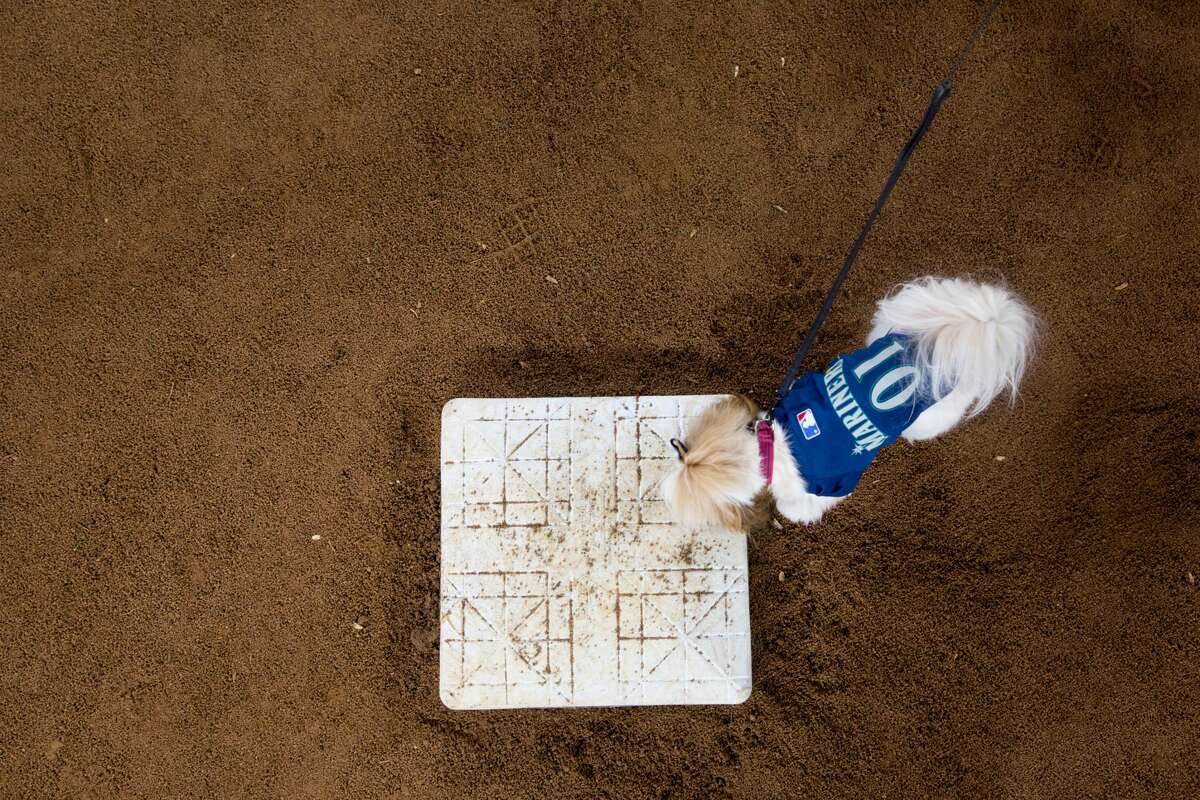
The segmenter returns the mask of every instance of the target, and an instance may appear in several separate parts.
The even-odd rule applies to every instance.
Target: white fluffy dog
[[[836,358],[824,373],[808,373],[798,378],[773,410],[764,415],[747,397],[730,397],[705,410],[688,428],[686,443],[674,442],[680,460],[663,483],[664,494],[679,521],[689,525],[719,524],[734,528],[748,528],[751,509],[761,508],[769,493],[780,513],[791,521],[811,524],[850,493],[878,450],[900,437],[913,441],[930,439],[950,430],[965,418],[981,412],[1003,391],[1014,397],[1030,355],[1036,319],[1028,307],[1005,288],[966,280],[925,277],[903,285],[879,302],[865,348]]]

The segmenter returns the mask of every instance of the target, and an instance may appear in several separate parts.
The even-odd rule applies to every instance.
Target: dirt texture
[[[1115,0],[1005,1],[877,226],[814,352],[813,367],[861,340],[875,300],[896,282],[930,272],[1006,280],[1044,319],[1039,353],[1022,395],[936,443],[889,448],[854,497],[813,529],[790,527],[757,538],[750,553],[755,693],[740,707],[453,713],[438,701],[438,411],[453,396],[744,392],[766,402],[907,135],[982,7],[978,2],[856,2],[264,3],[12,3],[0,6],[0,752],[0,797],[573,798],[1180,798],[1200,795],[1200,367],[1196,356],[1200,258],[1200,31],[1195,3]]]

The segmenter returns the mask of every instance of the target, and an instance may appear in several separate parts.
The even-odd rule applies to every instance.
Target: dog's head
[[[717,402],[701,413],[689,426],[685,441],[676,445],[678,462],[663,481],[663,494],[676,519],[687,526],[719,525],[736,530],[745,530],[753,526],[766,480],[761,476],[758,443],[750,427],[760,412],[758,406],[745,396],[733,396]]]

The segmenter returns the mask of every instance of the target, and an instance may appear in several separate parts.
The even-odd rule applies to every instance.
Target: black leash
[[[993,0],[979,20],[973,32],[946,77],[934,90],[930,102],[918,127],[902,149],[883,188],[853,244],[788,370],[777,392],[776,405],[780,402],[798,375],[803,363],[819,332],[872,227],[891,194],[916,147],[928,129],[950,91],[954,77],[987,25],[1000,0]]]

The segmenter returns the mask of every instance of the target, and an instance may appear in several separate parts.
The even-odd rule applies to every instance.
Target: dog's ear
[[[763,489],[755,498],[752,504],[741,509],[741,531],[753,538],[753,534],[766,533],[774,519],[774,503],[772,495],[768,489]]]
[[[746,410],[751,416],[756,417],[761,413],[761,408],[753,399],[746,395],[739,393],[732,396],[743,405]]]
[[[729,530],[746,534],[752,538],[756,534],[766,533],[774,518],[775,505],[770,490],[764,489],[757,494],[749,505],[733,505],[724,507],[721,511],[722,523]]]

